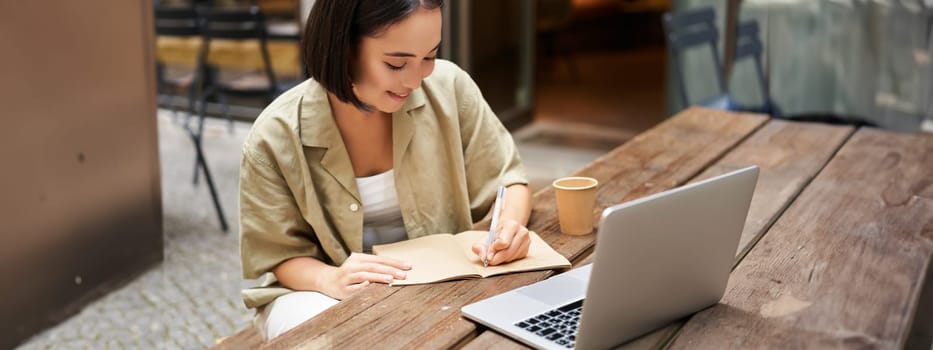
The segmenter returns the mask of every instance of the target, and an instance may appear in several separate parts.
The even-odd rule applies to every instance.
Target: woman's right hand
[[[352,253],[340,267],[334,267],[327,269],[322,282],[324,294],[339,300],[349,297],[371,283],[391,283],[393,279],[405,279],[407,274],[404,272],[411,269],[411,264],[406,262],[390,258],[367,254],[357,253]]]

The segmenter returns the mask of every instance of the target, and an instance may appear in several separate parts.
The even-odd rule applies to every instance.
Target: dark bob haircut
[[[443,7],[443,0],[316,0],[309,16],[302,41],[304,64],[309,74],[327,90],[335,95],[340,101],[351,103],[362,110],[370,110],[371,107],[360,101],[353,91],[353,68],[356,61],[359,46],[363,37],[377,35],[390,26],[401,21],[419,8],[434,9]]]

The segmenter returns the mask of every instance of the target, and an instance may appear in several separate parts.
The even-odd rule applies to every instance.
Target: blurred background
[[[306,79],[299,43],[313,0],[198,1],[104,0],[89,2],[11,0],[0,2],[0,69],[4,127],[0,128],[4,166],[0,277],[5,282],[0,301],[0,348],[149,348],[188,349],[209,347],[250,327],[251,312],[242,305],[238,290],[257,283],[240,279],[237,233],[237,185],[240,149],[253,120],[275,96]],[[933,47],[933,0],[448,0],[443,10],[444,30],[440,56],[457,63],[472,75],[495,112],[513,134],[535,190],[542,189],[690,105],[769,114],[776,118],[877,127],[907,132],[933,132],[931,51]]]

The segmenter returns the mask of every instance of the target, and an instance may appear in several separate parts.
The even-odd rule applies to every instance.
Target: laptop
[[[593,263],[585,265],[536,283],[509,291],[462,307],[461,311],[464,316],[533,347],[541,349],[601,349],[615,346],[717,303],[724,294],[759,173],[758,167],[754,166],[607,208],[603,213],[598,230]]]

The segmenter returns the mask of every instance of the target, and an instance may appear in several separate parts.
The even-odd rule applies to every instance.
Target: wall
[[[0,3],[0,165],[0,233],[0,348],[8,348],[79,311],[81,307],[162,260],[161,207],[151,24],[151,4],[147,1],[113,0],[83,1],[53,1],[5,0]]]

